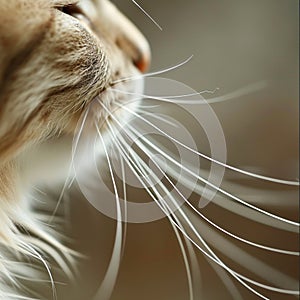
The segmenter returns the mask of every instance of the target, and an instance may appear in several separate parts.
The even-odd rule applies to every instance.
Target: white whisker
[[[146,111],[141,109],[136,109],[136,112],[139,112],[144,115],[160,121],[173,127],[177,127],[178,129],[178,125],[177,125],[173,122],[168,120],[162,116],[160,116],[156,114],[149,112]]]
[[[143,94],[139,94],[135,92],[132,92],[121,90],[115,87],[110,88],[119,93],[127,95],[134,95],[146,99],[150,99],[168,103],[179,104],[187,104],[191,105],[196,104],[200,105],[203,104],[210,104],[232,100],[237,98],[254,92],[263,89],[266,85],[265,81],[256,83],[255,83],[237,90],[231,93],[226,94],[222,96],[217,97],[208,99],[204,99],[201,95],[205,92],[198,92],[179,95],[165,96],[156,96]],[[183,99],[186,98],[194,96],[199,96],[199,99]],[[214,94],[214,91],[210,92]]]
[[[192,266],[194,270],[197,265],[197,271],[197,277],[199,277],[199,268],[196,256],[193,249],[190,245],[191,245],[190,241],[184,237],[186,245],[187,245],[188,252],[187,254],[181,237],[178,228],[174,225],[174,221],[172,221],[170,216],[169,215],[167,216],[169,220],[173,230],[176,236],[181,252],[184,262],[186,271],[189,290],[190,300],[197,299],[199,298],[197,297],[195,298],[196,291],[193,282],[193,273],[195,273],[195,271],[191,272],[191,266]],[[189,257],[192,257],[192,264],[190,264],[189,259]],[[184,230],[182,226],[179,221],[179,226]],[[197,281],[197,285],[199,285],[199,281]]]
[[[62,201],[65,192],[67,188],[70,188],[76,176],[75,176],[70,180],[74,164],[74,157],[76,150],[78,146],[78,143],[86,122],[88,114],[89,114],[89,106],[84,113],[83,116],[82,121],[80,125],[78,130],[78,134],[74,136],[73,147],[72,151],[71,162],[68,172],[68,174],[66,178],[62,189],[56,205],[50,219],[49,218],[49,223],[50,225],[53,221],[54,217],[55,216]]]
[[[153,191],[152,183],[149,180],[146,174],[144,168],[139,164],[143,161],[138,162],[137,160],[133,161],[126,152],[122,145],[119,142],[116,136],[113,129],[112,129],[109,120],[108,125],[110,128],[110,132],[112,136],[114,142],[121,151],[121,155],[123,156],[126,161],[128,165],[137,177],[147,191],[150,196],[166,214],[170,220],[170,217],[167,212],[165,203],[163,201],[159,203],[158,200],[161,196],[155,188],[154,191],[158,198],[156,198],[141,178],[136,173],[135,169],[138,169],[141,174],[141,176],[144,172],[144,176],[142,176],[151,186]],[[171,219],[170,222],[177,238],[181,251],[184,261],[188,278],[188,284],[189,288],[190,300],[194,299],[193,295],[194,293],[192,278],[189,262],[180,236],[177,229],[174,225]],[[135,153],[130,150],[131,156]],[[124,143],[126,142],[122,139],[120,142]],[[134,170],[133,165],[135,168]]]
[[[204,219],[207,222],[217,229],[221,231],[227,235],[242,242],[250,245],[255,247],[270,251],[288,255],[299,256],[299,252],[294,251],[290,251],[276,248],[270,247],[253,242],[249,240],[244,239],[237,235],[231,233],[210,220],[197,210],[180,191],[169,178],[166,174],[165,177],[168,181],[171,184],[178,194],[184,201],[186,203],[192,208],[194,212]],[[136,144],[138,145],[140,149],[150,157],[151,157],[151,153],[149,153],[149,150],[145,148],[143,144],[136,140]],[[134,133],[136,137],[140,137],[141,136],[137,130],[131,126],[127,125],[130,130],[130,131]],[[163,173],[163,171],[155,160],[151,160],[159,170]],[[157,158],[157,162],[161,159]]]
[[[265,88],[268,84],[264,81],[260,81],[241,88],[236,90],[233,92],[217,97],[206,99],[203,102],[203,98],[196,100],[198,99],[192,100],[185,100],[181,102],[174,102],[177,103],[182,103],[187,104],[185,103],[194,104],[201,104],[200,100],[201,102],[205,104],[210,104],[222,102],[235,99],[261,90]],[[162,100],[167,99],[171,99],[186,98],[196,96],[200,96],[203,94],[213,94],[217,91],[221,89],[220,88],[216,88],[213,90],[206,90],[199,92],[192,93],[180,95],[169,96],[165,96],[161,98]],[[149,96],[145,95],[146,98],[151,98],[151,96]]]
[[[41,261],[45,268],[49,277],[51,285],[52,291],[52,296],[54,300],[57,300],[57,293],[55,285],[55,282],[51,271],[50,268],[44,258],[30,245],[20,241],[21,245],[26,249],[29,251],[28,254],[33,257]]]
[[[177,162],[175,159],[168,155],[158,147],[143,137],[141,137],[147,144],[162,155],[171,162],[172,162],[177,166],[183,169],[184,170],[193,177],[198,179],[209,186],[226,196],[246,206],[262,213],[268,216],[278,220],[289,224],[294,226],[299,227],[300,224],[298,223],[284,218],[273,214],[269,212],[259,208],[239,198],[228,192],[223,189],[216,186],[212,183],[199,176],[188,168]],[[134,115],[138,118],[141,119],[147,123],[147,124],[152,125],[149,121],[127,108],[123,107],[121,108],[125,109]],[[154,125],[155,126],[154,128],[158,130],[158,131],[162,133],[164,132]],[[168,137],[172,139],[173,138],[167,135]]]
[[[145,141],[148,145],[158,152],[171,162],[172,162],[177,166],[181,168],[188,173],[193,177],[199,180],[214,189],[226,196],[250,208],[268,216],[278,220],[289,224],[294,226],[299,227],[300,224],[298,223],[271,213],[255,206],[230,193],[208,181],[178,162],[175,159],[168,155],[158,147],[143,137],[140,138]]]
[[[189,240],[195,245],[196,245],[198,249],[216,263],[222,266],[223,267],[243,285],[248,289],[259,296],[264,299],[268,299],[254,289],[249,286],[241,279],[240,278],[240,274],[237,273],[230,268],[217,258],[216,257],[215,253],[210,249],[203,239],[196,230],[194,226],[192,225],[187,216],[183,213],[181,209],[179,208],[178,210],[188,224],[189,226],[196,235],[198,238],[204,245],[212,254],[212,255],[209,254],[204,250],[191,238],[189,236],[180,225],[177,224],[179,222],[180,223],[174,213],[172,216],[176,221],[175,223],[168,213],[167,216],[169,219],[185,236]],[[160,206],[168,207],[167,203],[166,202],[161,196],[157,190],[153,185],[152,189],[156,195],[156,197],[153,196],[151,192],[150,196],[154,198],[152,199],[156,202],[160,200],[161,203]],[[142,160],[137,156],[135,152],[133,152],[132,155],[135,155],[138,160],[147,168]],[[159,181],[158,182],[158,183],[163,190],[167,193],[167,191],[164,185]],[[170,195],[169,196],[173,203],[175,202],[176,203],[175,199]],[[153,173],[152,176],[156,177]],[[179,204],[174,204],[177,205]]]
[[[107,160],[113,186],[115,193],[116,204],[117,216],[117,223],[115,240],[110,262],[104,278],[101,285],[99,289],[93,299],[110,299],[111,295],[116,282],[117,277],[120,264],[121,255],[122,247],[121,243],[122,241],[122,220],[120,203],[119,198],[118,191],[114,176],[113,170],[105,143],[97,124],[95,122],[97,132],[101,140],[106,157]]]
[[[267,285],[261,283],[253,280],[247,277],[237,273],[233,271],[238,277],[243,279],[260,287],[264,287],[266,289],[283,293],[292,294],[296,293],[295,292],[295,291],[284,289],[282,289]],[[148,152],[146,148],[140,146],[138,141],[136,141],[136,142],[142,151],[147,154],[147,155],[163,174],[163,171],[155,161],[151,159],[151,155]],[[169,182],[179,195],[188,203],[188,201],[182,194],[169,178],[164,173],[164,176]],[[211,252],[216,259],[218,257],[214,255],[215,254],[208,249],[210,249],[198,234],[198,231],[197,233],[193,230],[196,234],[199,239],[201,238],[202,243],[205,244],[206,248]],[[188,221],[188,217],[184,217],[187,222],[189,223],[189,228],[193,228],[193,225]],[[182,211],[179,207],[179,211],[182,215]],[[208,220],[207,218],[203,216],[204,220]],[[134,137],[139,137],[140,135],[138,134]],[[281,253],[288,254],[283,252],[285,252],[284,249]],[[251,242],[252,246],[256,244]],[[275,252],[280,252],[280,250],[274,249],[278,251]],[[249,241],[243,240],[244,242],[248,242]],[[236,238],[236,236],[232,235],[230,236],[232,236]],[[270,249],[271,248],[267,249],[270,250]],[[212,223],[211,221],[210,224]]]
[[[126,240],[127,234],[127,195],[126,180],[126,176],[124,162],[123,158],[119,152],[119,157],[121,166],[121,170],[123,187],[123,191],[124,207],[124,226],[123,241],[122,246],[121,257],[123,257],[125,249]]]
[[[29,297],[18,295],[7,293],[6,292],[5,297],[8,297],[5,299],[9,299],[7,300],[11,299],[13,300],[17,299],[26,300],[39,300],[39,298],[35,298]]]
[[[142,120],[155,129],[159,132],[166,136],[168,138],[184,148],[203,158],[219,165],[236,172],[252,177],[263,180],[268,181],[275,183],[288,185],[299,186],[299,182],[297,181],[292,181],[275,178],[258,174],[257,174],[243,170],[219,161],[204,154],[200,152],[195,150],[184,144],[175,138],[167,134],[153,123],[139,115],[137,113],[125,106],[120,104],[116,104],[123,109],[124,109],[138,118]]]
[[[114,85],[121,82],[132,80],[139,79],[152,76],[163,74],[181,67],[182,66],[186,64],[192,59],[193,55],[191,55],[191,56],[182,62],[179,63],[175,65],[161,70],[143,74],[136,76],[122,78],[118,80],[112,82],[111,84]]]
[[[154,17],[150,17],[152,16],[142,8],[140,4],[139,4],[134,0],[130,0],[147,16],[162,32],[162,27],[152,18]]]
[[[262,287],[266,289],[282,293],[291,294],[296,294],[296,291],[292,290],[282,289],[263,284],[259,282],[253,280],[234,271],[222,262],[208,246],[191,223],[186,215],[182,211],[179,207],[179,211],[189,226],[209,251],[212,253],[213,257],[207,253],[200,247],[198,247],[204,254],[211,257],[211,259],[222,266],[231,274],[242,284],[248,289],[262,298],[267,300],[267,298],[248,285],[245,281],[249,282],[259,287]],[[128,151],[132,153],[130,154],[138,159],[142,165],[146,164],[138,157],[136,153],[132,151],[129,146]],[[195,242],[179,227],[177,223],[173,224],[182,231],[189,239],[191,241],[195,244]],[[159,181],[157,182],[165,192],[168,193],[168,191],[164,185]],[[115,119],[113,115],[110,116],[123,128],[120,123]],[[168,206],[166,201],[163,201],[163,207]],[[174,198],[170,195],[172,201],[175,201],[176,205],[178,205]],[[152,185],[152,189],[155,193],[156,188]],[[161,197],[159,193],[155,195],[159,198]],[[124,142],[125,144],[124,140],[119,137],[119,140]],[[156,197],[152,198],[157,201]],[[115,137],[114,139],[116,143],[117,142]],[[155,174],[150,174],[155,177]],[[173,217],[176,218],[176,217],[173,213]],[[146,165],[145,168],[149,168]],[[150,197],[153,194],[151,193]],[[172,222],[174,221],[170,219]]]

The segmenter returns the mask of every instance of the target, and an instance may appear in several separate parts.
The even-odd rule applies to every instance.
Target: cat
[[[208,159],[219,168],[226,168],[243,175],[275,184],[294,186],[299,182],[280,180],[244,171],[226,164],[221,157],[217,160],[205,156],[193,148],[189,142],[182,143],[179,138],[180,127],[167,118],[161,118],[162,108],[139,107],[135,105],[148,93],[156,101],[164,101],[179,106],[184,102],[198,103],[201,95],[179,83],[162,79],[155,80],[141,75],[148,68],[150,61],[150,51],[148,43],[139,31],[107,0],[58,1],[2,0],[0,4],[0,54],[0,239],[0,299],[29,299],[33,294],[21,283],[25,278],[33,282],[44,279],[35,267],[26,265],[27,260],[41,260],[53,290],[52,298],[56,298],[54,279],[48,261],[49,256],[72,278],[72,269],[80,255],[65,246],[56,232],[41,223],[41,216],[32,209],[30,199],[34,197],[34,188],[38,184],[53,186],[62,182],[69,186],[74,176],[69,164],[74,163],[78,184],[84,195],[100,211],[110,191],[99,190],[100,180],[92,181],[99,170],[84,169],[93,161],[96,136],[102,156],[108,161],[108,173],[112,167],[114,156],[104,139],[111,140],[119,156],[118,162],[128,165],[138,179],[140,185],[160,209],[161,214],[149,213],[148,205],[144,216],[141,209],[132,217],[129,203],[128,215],[123,220],[122,197],[115,185],[116,177],[110,172],[113,185],[110,200],[117,199],[117,213],[111,217],[117,219],[116,239],[107,273],[100,288],[95,294],[95,299],[109,299],[114,287],[122,252],[120,239],[122,235],[121,220],[132,222],[148,222],[166,215],[175,233],[182,251],[186,268],[190,299],[198,299],[199,285],[196,252],[204,255],[227,287],[231,298],[243,298],[243,293],[231,281],[231,277],[255,296],[265,299],[274,293],[298,295],[296,279],[286,274],[251,256],[251,249],[244,250],[237,247],[237,243],[243,243],[243,247],[254,247],[254,251],[266,251],[275,255],[285,255],[292,258],[297,257],[298,252],[275,242],[273,247],[263,242],[254,242],[243,237],[234,225],[236,219],[244,218],[258,231],[271,227],[285,239],[291,234],[297,235],[299,224],[263,209],[254,201],[244,201],[237,195],[220,186],[193,162],[185,162],[193,155]],[[218,194],[213,201],[218,210],[211,204],[207,211],[197,210],[202,202],[189,202],[189,191],[203,196],[203,187],[198,181],[206,182],[206,178],[211,179],[207,197],[211,199],[211,189]],[[174,158],[173,153],[145,135],[153,132],[156,120],[160,124],[156,130],[161,136],[183,147],[188,154]],[[187,113],[192,117],[188,120],[194,126],[193,119],[204,123],[205,115],[199,120],[193,111],[181,106],[176,118]],[[155,174],[132,149],[138,147],[145,153],[156,170]],[[215,215],[225,217],[224,211],[230,211],[225,223],[230,227],[218,226]],[[164,159],[175,164],[175,168],[166,169],[167,175],[160,181],[164,165]],[[174,179],[189,189],[187,196],[174,183]],[[97,195],[101,193],[101,205],[90,197],[94,189]],[[243,267],[239,268],[222,258],[219,252]],[[127,122],[129,115],[141,122],[135,126]],[[141,131],[145,124],[153,128],[147,132]],[[212,135],[211,139],[220,142],[221,136]],[[202,105],[202,114],[211,112]],[[234,238],[237,242],[231,242],[223,236]],[[175,134],[170,134],[168,125],[175,130]],[[155,85],[155,90],[148,90],[147,86]],[[132,148],[128,138],[136,141]],[[120,126],[122,135],[116,131]],[[218,149],[223,149],[221,144],[217,144]]]
[[[47,252],[49,244],[67,253],[69,251],[43,230],[32,215],[29,200],[33,185],[39,182],[54,183],[64,177],[70,157],[71,136],[73,135],[79,118],[84,110],[98,94],[105,95],[107,89],[114,81],[139,74],[147,69],[150,63],[150,48],[148,42],[134,25],[108,0],[86,0],[82,1],[62,0],[0,0],[0,7],[0,132],[0,272],[0,299],[16,299],[22,296],[17,296],[13,288],[15,279],[26,271],[15,269],[10,263],[8,253],[14,252],[42,259],[39,248]]]

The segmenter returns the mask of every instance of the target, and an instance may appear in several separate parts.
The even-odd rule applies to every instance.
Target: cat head
[[[11,160],[29,146],[49,138],[64,133],[72,133],[80,116],[87,105],[98,95],[102,93],[116,80],[133,76],[145,70],[148,66],[150,58],[150,50],[147,42],[140,32],[108,0],[84,0],[80,1],[62,0],[0,0],[0,107],[0,166]]]

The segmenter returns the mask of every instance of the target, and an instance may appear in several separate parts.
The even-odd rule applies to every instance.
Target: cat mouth
[[[117,80],[107,84],[107,86],[98,93],[86,107],[86,110],[82,114],[76,127],[76,131],[84,126],[86,134],[90,135],[97,132],[96,128],[103,133],[107,131],[109,124],[113,124],[117,127],[121,127],[129,122],[133,119],[134,115],[128,112],[131,111],[135,112],[138,108],[143,97],[144,85],[144,80],[142,76],[139,75],[135,78]]]
[[[111,115],[118,115],[123,112],[125,113],[123,107],[129,106],[135,110],[138,106],[142,98],[144,87],[144,82],[143,78],[139,76],[138,78],[134,79],[125,79],[113,82],[109,84],[108,88],[104,89],[98,96],[96,100],[100,104],[102,113],[111,119]]]

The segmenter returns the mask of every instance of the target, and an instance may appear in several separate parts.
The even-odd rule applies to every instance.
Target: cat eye
[[[80,7],[76,4],[69,4],[61,7],[57,7],[58,10],[77,19],[86,23],[89,24],[90,22],[88,18]]]

